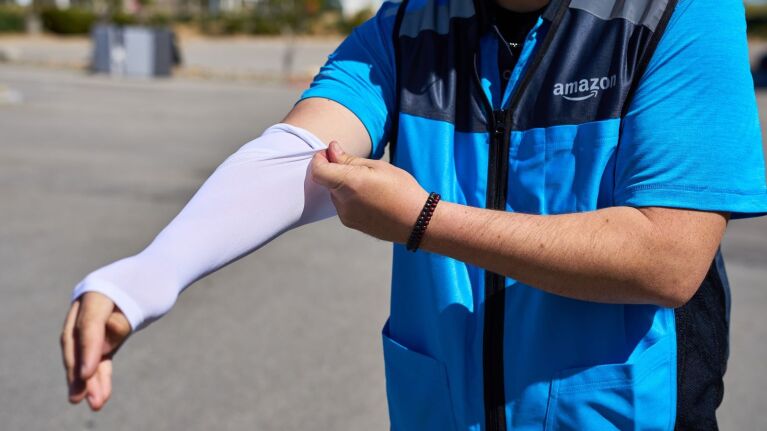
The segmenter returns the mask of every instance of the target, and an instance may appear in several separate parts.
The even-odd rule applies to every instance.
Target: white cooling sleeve
[[[326,148],[325,144],[310,132],[287,124],[278,124],[266,130],[262,136],[246,144],[219,166],[180,213],[160,233],[149,246],[137,255],[120,260],[93,272],[77,285],[72,296],[73,301],[86,292],[99,292],[110,298],[125,314],[134,330],[143,328],[169,311],[182,290],[206,275],[252,252],[287,230],[335,215],[336,211],[326,189],[312,182],[307,173],[313,154]]]

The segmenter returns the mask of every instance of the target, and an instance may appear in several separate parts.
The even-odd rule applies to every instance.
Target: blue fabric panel
[[[478,268],[453,259],[421,251],[414,253],[397,244],[394,248],[394,261],[392,277],[391,317],[388,326],[388,336],[401,345],[444,364],[447,370],[455,417],[460,430],[483,422],[482,351],[482,318],[480,306],[484,301],[483,271]],[[414,175],[425,189],[438,191],[446,201],[478,207],[484,207],[489,146],[487,134],[472,134],[457,132],[453,124],[402,114],[400,118],[400,141],[410,144],[398,147],[396,165]]]
[[[483,419],[482,350],[482,315],[476,307],[478,302],[482,300],[482,273],[480,269],[446,257],[422,251],[411,253],[400,245],[395,245],[392,278],[391,315],[388,325],[388,338],[412,351],[442,364],[447,369],[449,394],[453,402],[453,415],[462,430],[471,424],[479,424]],[[389,397],[390,409],[409,409],[403,405],[408,400]],[[434,384],[422,378],[410,377],[411,385],[428,386]],[[387,379],[391,370],[408,364],[390,363],[387,356]],[[429,404],[420,404],[421,410],[430,408]],[[415,428],[435,431],[441,428]]]
[[[507,416],[515,429],[539,429],[546,417],[550,386],[556,381],[567,387],[579,387],[578,379],[592,379],[599,388],[590,398],[583,394],[578,399],[565,388],[559,398],[560,413],[553,419],[565,424],[574,413],[568,409],[580,399],[599,408],[581,410],[578,417],[600,426],[606,423],[600,412],[626,419],[631,407],[618,401],[631,395],[660,410],[654,420],[673,416],[675,404],[661,402],[674,397],[675,361],[675,347],[669,338],[674,336],[673,312],[652,306],[629,306],[588,303],[560,297],[509,280],[506,308],[509,316],[526,316],[507,319],[505,332]],[[483,421],[481,356],[484,291],[482,270],[455,260],[423,252],[411,253],[395,245],[392,284],[392,310],[387,332],[389,339],[446,367],[454,417],[461,430]],[[544,213],[594,209],[608,204],[613,184],[605,181],[619,132],[619,119],[574,126],[564,126],[513,133],[511,159],[515,171],[509,176],[512,184],[528,183],[510,191],[510,209]],[[412,173],[427,189],[440,191],[447,201],[483,207],[488,147],[487,135],[458,133],[452,124],[406,115],[401,115],[400,142],[420,143],[401,147],[396,164]],[[408,409],[398,401],[390,399],[394,409]],[[653,367],[653,377],[648,379],[642,370]],[[647,354],[642,354],[661,339],[666,340]],[[617,378],[624,382],[619,388],[609,383]],[[571,380],[561,373],[574,371]],[[572,190],[581,191],[573,199]],[[397,367],[387,362],[387,370]],[[422,382],[426,388],[434,383]]]
[[[621,429],[672,429],[668,425],[675,415],[676,367],[675,327],[673,310],[646,305],[599,304],[556,296],[512,280],[507,280],[506,314],[504,351],[506,380],[507,414],[514,430],[538,430],[544,422],[550,430]],[[646,407],[652,407],[654,415],[638,414]],[[631,421],[645,426],[632,427]]]
[[[438,191],[446,201],[484,208],[487,182],[487,169],[489,153],[489,139],[487,133],[466,133],[458,132],[452,123],[432,120],[401,113],[399,141],[409,143],[398,148],[396,165],[412,174],[425,189]]]
[[[638,89],[625,121],[617,159],[615,205],[641,206],[661,206],[733,212],[734,219],[767,212],[767,190],[762,144],[753,84],[748,65],[748,53],[743,3],[738,0],[687,0],[680,3]]]
[[[372,144],[371,158],[379,159],[383,156],[392,123],[390,113],[394,111],[396,78],[394,52],[392,44],[392,32],[399,2],[386,2],[372,19],[360,26],[330,55],[311,85],[301,96],[301,100],[314,97],[328,98],[346,107],[359,118],[366,128],[370,136]]]
[[[444,364],[408,348],[390,338],[387,323],[382,332],[386,374],[387,396],[389,400],[391,425],[392,431],[423,430],[436,430],[453,431],[457,430],[454,418],[446,371]]]
[[[578,431],[583,430],[673,430],[675,421],[676,385],[676,356],[674,352],[675,338],[673,334],[660,340],[625,363],[600,365],[564,371],[557,374],[551,385],[551,395],[545,429]]]
[[[594,210],[612,205],[613,182],[612,177],[615,150],[620,130],[620,120],[615,119],[576,125],[534,129],[521,132],[516,131],[511,134],[507,206],[508,211],[536,214],[559,214]]]

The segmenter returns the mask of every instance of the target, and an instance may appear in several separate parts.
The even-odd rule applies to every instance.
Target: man
[[[76,289],[62,337],[71,401],[87,400],[98,410],[110,396],[111,357],[129,333],[162,316],[172,306],[179,292],[201,277],[260,246],[289,228],[337,213],[345,225],[394,243],[391,315],[383,334],[390,416],[393,430],[717,429],[715,411],[722,399],[722,378],[726,364],[729,292],[718,247],[729,219],[767,213],[767,187],[753,88],[748,68],[743,5],[739,0],[619,1],[547,0],[413,0],[386,3],[372,20],[360,27],[338,48],[286,120],[240,150],[219,168],[182,212],[142,253],[91,273]],[[381,157],[388,141],[393,163],[374,160]]]

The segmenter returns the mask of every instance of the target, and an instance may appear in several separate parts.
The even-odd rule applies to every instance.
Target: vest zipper
[[[483,342],[483,381],[486,430],[491,431],[506,431],[503,344],[505,301],[504,277],[485,270],[485,308]],[[482,95],[482,99],[489,117],[488,128],[491,135],[486,198],[486,207],[490,209],[505,210],[508,167],[508,159],[510,136],[510,110],[494,110],[482,88],[477,65],[477,53],[474,54],[474,69],[475,81]]]
[[[505,277],[485,270],[485,312],[483,342],[484,387],[486,426],[488,431],[506,431],[504,358],[503,352],[505,304]],[[510,130],[506,123],[510,110],[493,111],[493,125],[488,175],[487,209],[505,210],[507,185]]]
[[[477,51],[475,51],[473,60],[475,83],[479,91],[489,117],[488,126],[491,136],[487,183],[486,208],[504,211],[507,203],[509,155],[511,131],[513,127],[513,115],[551,43],[557,27],[568,8],[569,1],[559,5],[549,30],[538,51],[530,63],[514,93],[507,109],[495,110],[482,87],[477,62]],[[485,307],[483,341],[483,374],[485,421],[487,431],[507,431],[506,427],[504,360],[505,276],[485,270]]]

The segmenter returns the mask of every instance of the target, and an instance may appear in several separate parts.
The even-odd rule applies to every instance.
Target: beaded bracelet
[[[418,250],[419,247],[437,205],[442,197],[439,194],[432,192],[429,196],[417,220],[407,243],[407,250],[414,252]]]

